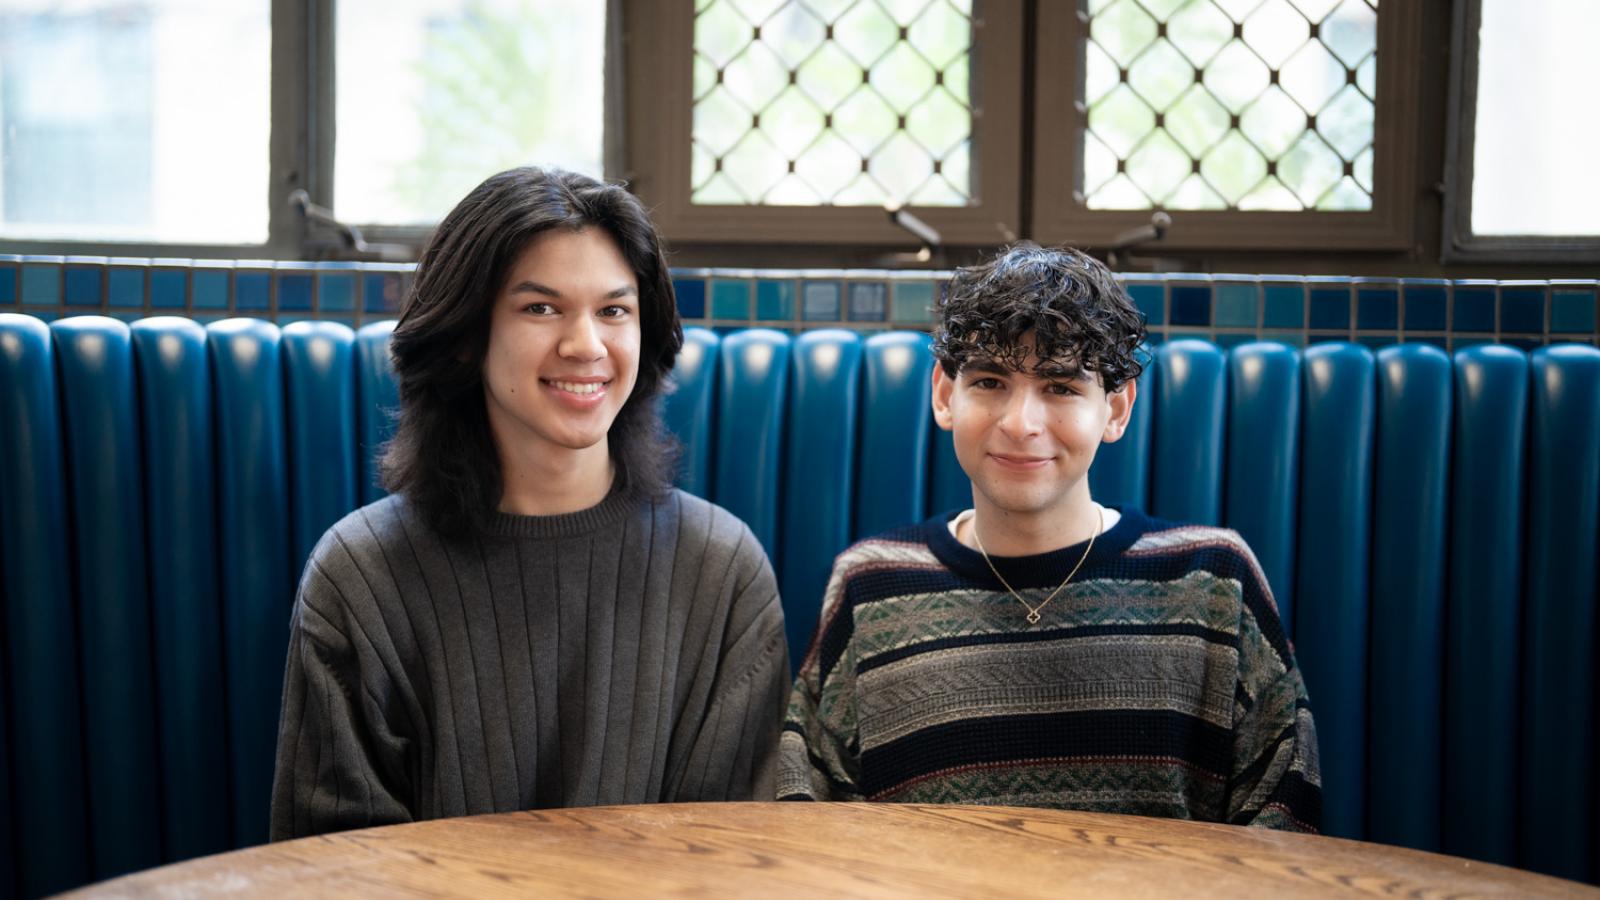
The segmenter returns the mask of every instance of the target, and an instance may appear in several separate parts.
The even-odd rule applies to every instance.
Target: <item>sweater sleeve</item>
[[[389,728],[371,687],[363,680],[358,649],[336,619],[318,609],[337,607],[337,591],[312,561],[293,610],[270,814],[270,840],[281,840],[355,828],[409,822],[413,817],[406,803],[405,768],[407,741]]]
[[[777,795],[780,800],[864,800],[860,790],[853,634],[853,623],[843,601],[847,564],[837,561],[826,589],[817,631],[791,692],[781,742]]]
[[[1253,556],[1248,555],[1239,633],[1239,671],[1236,689],[1233,740],[1234,758],[1229,786],[1228,819],[1231,824],[1316,833],[1321,828],[1321,793],[1316,731],[1304,682],[1281,628],[1272,598]]]
[[[783,613],[771,566],[754,537],[745,529],[732,570],[739,574],[730,611],[730,641],[723,647],[709,707],[695,732],[679,776],[663,798],[664,802],[767,800],[772,796],[783,698],[788,678],[788,656]]]

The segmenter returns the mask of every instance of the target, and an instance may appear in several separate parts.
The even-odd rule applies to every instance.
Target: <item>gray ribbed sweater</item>
[[[773,796],[775,756],[789,674],[782,616],[773,575],[758,542],[738,518],[707,502],[676,491],[654,502],[614,494],[593,509],[552,517],[498,516],[490,536],[446,541],[424,525],[402,498],[391,497],[353,512],[330,529],[314,550],[301,582],[293,617],[271,813],[273,840],[378,824],[528,808],[646,802],[767,798]]]

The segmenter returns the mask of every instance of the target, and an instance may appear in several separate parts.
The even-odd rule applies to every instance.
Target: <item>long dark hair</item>
[[[552,229],[600,228],[614,239],[634,274],[639,292],[641,347],[637,380],[607,436],[620,488],[636,495],[658,495],[669,488],[677,447],[660,424],[656,401],[684,340],[660,239],[640,202],[623,188],[570,172],[527,167],[494,174],[471,192],[442,220],[423,253],[390,344],[401,404],[397,430],[380,463],[384,488],[404,495],[432,527],[451,536],[485,529],[499,504],[503,487],[502,470],[488,421],[482,374],[492,308],[513,263],[536,235]]]

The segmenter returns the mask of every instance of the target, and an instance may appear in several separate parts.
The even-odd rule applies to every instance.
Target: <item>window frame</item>
[[[1373,208],[1367,212],[1267,211],[1167,211],[1173,222],[1159,245],[1164,249],[1201,250],[1253,249],[1274,250],[1400,250],[1413,246],[1417,204],[1416,170],[1421,4],[1414,2],[1384,3],[1377,21],[1377,95],[1375,99]],[[1034,232],[1039,241],[1097,247],[1111,246],[1118,235],[1150,222],[1153,210],[1089,210],[1081,198],[1081,133],[1087,123],[1087,109],[1080,100],[1085,76],[1084,53],[1040,54],[1035,69],[1036,100],[1033,186]],[[1087,36],[1087,17],[1076,2],[1040,2],[1038,41],[1042,47],[1080,47]],[[1054,167],[1040,162],[1054,157],[1062,161]]]
[[[918,240],[889,220],[882,207],[696,205],[690,202],[694,7],[694,0],[630,0],[626,5],[628,83],[656,85],[650,97],[631,90],[627,98],[627,168],[620,174],[651,209],[656,226],[675,244],[722,243],[737,245],[794,242],[830,245],[877,245],[918,247]],[[982,43],[971,81],[976,94],[973,139],[974,205],[963,207],[908,207],[916,215],[939,232],[945,245],[991,246],[1023,235],[1019,182],[1023,153],[1023,0],[974,0],[974,26]]]
[[[1442,263],[1500,263],[1513,262],[1600,263],[1600,236],[1518,235],[1478,235],[1472,231],[1472,195],[1475,161],[1476,118],[1482,0],[1461,0],[1453,5],[1450,42],[1451,52],[1441,249]]]
[[[314,203],[326,205],[331,196],[333,79],[320,77],[323,70],[332,73],[332,15],[334,0],[270,0],[270,71],[267,240],[259,243],[220,243],[6,238],[0,241],[4,252],[26,255],[69,255],[148,258],[255,258],[288,259],[307,258],[309,230],[302,216],[290,206],[290,195],[304,187]]]

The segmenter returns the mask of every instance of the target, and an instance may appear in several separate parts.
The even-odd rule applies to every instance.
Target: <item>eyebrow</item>
[[[526,280],[514,285],[508,293],[514,294],[531,293],[538,294],[558,299],[563,296],[557,289],[531,280]],[[638,291],[635,285],[623,285],[603,295],[602,300],[613,300],[625,297],[638,297]]]
[[[1088,372],[1082,368],[1055,363],[1036,368],[1031,374],[1044,379],[1058,381],[1073,381],[1084,380],[1090,377]],[[1019,374],[1018,370],[1003,365],[992,359],[979,359],[970,361],[962,367],[961,373],[993,375],[1003,377]]]

